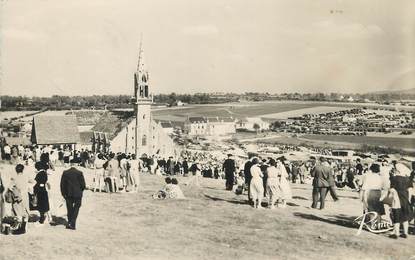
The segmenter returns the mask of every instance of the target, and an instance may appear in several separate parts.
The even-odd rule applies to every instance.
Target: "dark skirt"
[[[46,189],[37,189],[35,192],[37,199],[38,204],[37,205],[37,210],[42,213],[47,212],[50,210],[49,202],[48,193]]]
[[[369,212],[374,211],[378,213],[379,215],[383,215],[385,214],[385,210],[383,202],[379,200],[381,196],[381,190],[369,190],[368,193],[367,201],[368,209]]]
[[[69,163],[70,160],[69,159],[71,158],[66,156],[64,157],[63,158],[64,163]]]
[[[406,221],[410,221],[412,220],[414,215],[413,212],[410,202],[408,199],[408,195],[406,194],[402,194],[398,193],[399,198],[400,200],[401,208],[396,209],[392,209],[392,219],[393,223],[402,223]]]

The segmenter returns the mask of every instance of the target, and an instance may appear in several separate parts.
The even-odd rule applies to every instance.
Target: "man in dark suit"
[[[330,174],[331,176],[333,170],[330,166],[326,165],[325,164],[326,160],[324,157],[320,157],[320,163],[315,166],[311,172],[311,176],[314,178],[313,181],[313,190],[312,195],[313,199],[312,208],[317,208],[317,204],[319,200],[320,202],[320,210],[324,209],[327,192],[330,186],[329,182]]]
[[[174,169],[175,163],[172,156],[171,155],[167,161],[166,171],[167,175],[173,175],[174,173]]]
[[[248,191],[248,202],[251,203],[252,201],[250,188],[250,184],[251,182],[252,176],[250,172],[250,168],[251,168],[253,164],[251,160],[252,160],[251,156],[248,161],[245,163],[244,168],[244,173],[245,183],[247,187]]]
[[[223,171],[225,172],[226,186],[226,190],[232,191],[234,183],[234,176],[236,169],[235,162],[232,158],[232,154],[228,154],[228,159],[226,159],[223,165]]]
[[[184,176],[188,176],[189,168],[187,160],[187,158],[184,158],[184,161],[182,163],[183,170],[183,174]]]
[[[62,196],[64,197],[66,201],[68,222],[67,229],[76,230],[76,222],[79,211],[81,205],[83,193],[86,187],[85,180],[82,172],[78,170],[75,166],[78,162],[75,160],[71,160],[71,168],[63,172],[60,185],[61,191]]]

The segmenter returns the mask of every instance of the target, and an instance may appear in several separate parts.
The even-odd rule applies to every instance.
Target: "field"
[[[8,111],[0,112],[0,121],[2,121],[6,119],[16,118],[21,116],[25,116],[25,115],[37,112],[38,111],[31,111],[27,110],[25,111]]]
[[[30,226],[27,234],[21,235],[1,236],[0,259],[177,259],[342,259],[408,259],[415,254],[413,250],[414,236],[405,239],[392,240],[388,238],[387,234],[377,235],[364,231],[360,236],[356,236],[357,226],[353,224],[353,219],[361,214],[361,206],[355,192],[343,190],[339,191],[340,201],[335,203],[328,197],[327,208],[323,211],[310,209],[311,188],[309,184],[297,184],[293,186],[293,198],[286,209],[264,210],[253,209],[245,203],[246,196],[239,196],[224,190],[224,181],[209,179],[202,179],[202,188],[181,186],[187,199],[183,200],[153,200],[150,195],[163,185],[163,178],[146,175],[141,177],[141,188],[137,194],[122,193],[116,194],[85,192],[76,232],[64,229],[65,216],[59,216],[56,226],[34,227]],[[50,177],[54,202],[59,198],[57,187],[62,169],[58,169]],[[10,171],[10,166],[5,165],[2,173]],[[86,172],[87,179],[91,181],[91,172]]]
[[[319,114],[332,112],[336,112],[349,109],[350,108],[342,107],[322,106],[316,106],[314,107],[292,110],[284,112],[275,113],[262,115],[262,117],[272,119],[287,119],[291,117],[299,117],[305,114]]]
[[[415,138],[401,138],[385,137],[363,136],[347,136],[337,135],[339,136],[331,135],[304,135],[300,137],[302,138],[312,140],[324,141],[327,142],[336,142],[356,144],[362,145],[364,144],[376,146],[384,146],[399,149],[411,150],[415,150]]]
[[[340,110],[345,108],[349,104],[340,105],[336,104],[328,105],[322,105],[321,103],[305,102],[291,102],[276,101],[272,102],[256,102],[227,104],[207,105],[194,105],[184,108],[178,108],[162,109],[154,111],[153,113],[156,119],[170,120],[174,121],[178,120],[183,122],[188,116],[229,117],[233,117],[239,119],[247,117],[264,117],[265,115],[271,118],[273,114],[293,111],[293,115],[296,115],[296,110],[304,111],[304,113],[312,113],[315,107],[319,111],[327,112]]]

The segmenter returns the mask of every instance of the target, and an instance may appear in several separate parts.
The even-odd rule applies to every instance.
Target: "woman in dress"
[[[129,168],[129,173],[131,180],[132,186],[133,186],[132,190],[133,192],[137,192],[140,184],[139,171],[140,165],[140,161],[137,159],[135,154],[132,154],[131,156],[131,160],[129,160],[130,170]]]
[[[42,162],[38,161],[35,165],[36,170],[38,171],[36,176],[35,179],[36,183],[34,187],[34,194],[36,195],[37,199],[37,208],[40,214],[40,218],[39,223],[43,225],[47,216],[49,222],[51,222],[51,217],[48,213],[50,209],[48,192],[47,185],[49,185],[48,180],[48,176],[46,172],[48,166]]]
[[[274,159],[270,159],[269,163],[270,165],[267,169],[267,176],[268,176],[266,185],[267,189],[267,193],[269,205],[270,210],[275,208],[275,203],[277,199],[279,189],[278,182],[279,184],[278,177],[278,171],[276,167],[277,163]]]
[[[106,191],[109,192],[117,192],[118,190],[118,185],[117,183],[120,176],[119,167],[119,163],[117,159],[115,158],[115,154],[111,153],[109,157],[110,158],[108,162],[106,164],[106,177],[105,175]]]
[[[199,163],[195,162],[196,163],[193,163],[189,170],[192,174],[189,179],[185,184],[185,185],[189,186],[194,183],[196,187],[200,187],[201,186],[200,183],[199,176],[201,176],[201,173],[202,167]]]
[[[279,198],[282,203],[281,207],[278,204],[278,207],[285,208],[286,206],[286,201],[290,199],[291,199],[292,195],[291,189],[289,183],[289,179],[288,181],[289,176],[285,166],[283,162],[279,160],[277,164],[278,177],[279,183],[278,181],[279,191]]]
[[[104,183],[104,165],[106,161],[104,157],[101,153],[99,153],[94,161],[94,186],[93,191],[97,190],[100,191],[101,191],[101,187]]]
[[[19,190],[21,193],[22,200],[22,204],[24,211],[24,216],[29,217],[29,210],[30,212],[29,205],[29,198],[28,193],[32,191],[29,190],[29,179],[24,170],[25,169],[24,165],[20,164],[18,164],[15,168],[16,174],[14,177],[14,181],[15,185]]]
[[[382,201],[380,201],[382,193],[382,189],[384,186],[382,178],[380,175],[380,165],[375,163],[370,166],[369,171],[363,175],[362,180],[362,186],[360,190],[360,199],[362,200],[364,213],[371,212],[376,212],[378,215],[378,224],[382,215],[385,215],[385,209]]]
[[[394,176],[391,176],[391,191],[393,199],[392,202],[392,219],[394,226],[394,234],[389,237],[397,239],[400,233],[400,223],[403,227],[403,233],[400,237],[407,238],[408,235],[409,221],[411,221],[413,217],[413,212],[410,203],[410,199],[409,192],[412,186],[409,178],[410,172],[409,168],[399,162],[395,167],[394,172]]]
[[[250,188],[252,199],[254,203],[253,207],[255,208],[262,209],[261,202],[262,202],[264,190],[262,177],[263,177],[262,171],[261,170],[259,166],[259,160],[258,158],[254,158],[252,162],[253,162],[253,164],[250,169],[250,171],[252,178],[250,184]]]
[[[119,165],[120,167],[120,179],[123,189],[122,191],[125,192],[127,189],[127,172],[129,171],[128,167],[128,163],[126,154],[123,153],[122,155],[121,153]]]

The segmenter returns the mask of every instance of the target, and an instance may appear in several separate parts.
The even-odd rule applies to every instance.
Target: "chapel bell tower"
[[[148,72],[145,68],[142,47],[142,43],[140,42],[139,54],[137,68],[134,74],[134,96],[132,100],[133,105],[136,118],[135,127],[135,153],[139,158],[144,154],[149,155],[151,144],[151,115],[151,105],[153,102],[153,98],[150,93],[149,86],[149,76]]]

